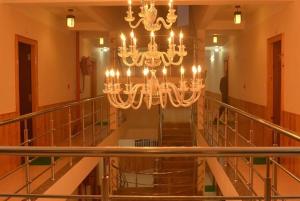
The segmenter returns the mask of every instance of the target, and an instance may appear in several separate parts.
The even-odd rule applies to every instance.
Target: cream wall
[[[219,82],[222,77],[224,74],[224,60],[227,54],[225,49],[223,47],[223,51],[219,52],[215,52],[214,49],[214,48],[206,48],[205,51],[205,65],[207,69],[206,80],[206,90],[216,93],[220,93],[219,88]],[[213,55],[214,55],[214,59],[212,62],[211,57]]]
[[[80,32],[79,43],[80,51],[79,49],[81,59],[84,56],[93,58],[96,62],[96,95],[100,95],[103,94],[104,85],[105,77],[105,71],[108,66],[109,68],[110,62],[110,55],[111,51],[110,50],[106,51],[101,50],[99,46],[98,45],[98,41],[100,36],[105,36],[105,34],[103,33],[84,31],[85,32]],[[83,76],[81,73],[80,77],[81,87],[81,92],[80,97],[83,98],[88,98],[92,96],[91,86],[92,84],[92,77],[90,76]],[[85,83],[83,88],[83,78]],[[107,43],[107,39],[105,37],[106,41]]]
[[[75,44],[75,33],[62,28],[65,25],[53,15],[46,11],[41,9],[22,7],[14,7],[0,3],[0,25],[1,29],[0,34],[0,95],[1,99],[0,104],[0,114],[12,112],[16,112],[15,69],[15,35],[18,34],[38,41],[38,88],[39,106],[47,105],[67,101],[74,100],[76,91]]]
[[[229,95],[233,97],[265,106],[267,99],[267,39],[282,33],[284,34],[284,53],[283,84],[283,110],[290,112],[300,114],[300,95],[297,91],[300,84],[299,78],[300,72],[300,58],[297,54],[300,46],[300,0],[293,3],[261,6],[251,15],[247,17],[245,29],[236,33],[231,35],[224,49],[228,51],[229,61]],[[220,71],[208,70],[212,73],[208,78],[208,89],[214,91],[219,78],[212,74],[220,74]]]

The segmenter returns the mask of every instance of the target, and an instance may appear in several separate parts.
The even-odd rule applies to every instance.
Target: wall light
[[[68,9],[69,14],[66,16],[66,21],[67,27],[72,28],[76,27],[75,26],[75,16],[72,14],[74,10],[72,9]]]
[[[215,35],[213,37],[213,43],[216,44],[218,43],[218,37],[219,36]]]
[[[241,24],[242,20],[242,14],[240,10],[240,6],[239,5],[235,7],[236,9],[236,11],[234,13],[234,23],[237,24]]]
[[[215,52],[219,52],[220,50],[218,46],[216,46],[214,50]]]
[[[102,37],[99,38],[99,43],[100,45],[104,45],[104,38]]]
[[[210,58],[210,62],[213,63],[215,60],[215,55],[213,51],[212,50]]]

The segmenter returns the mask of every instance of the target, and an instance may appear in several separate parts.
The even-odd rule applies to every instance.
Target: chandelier
[[[110,104],[116,108],[125,109],[131,108],[136,109],[140,108],[144,101],[148,110],[154,105],[159,105],[164,109],[169,102],[175,107],[189,107],[198,100],[204,87],[203,81],[201,77],[201,66],[192,66],[192,78],[188,79],[185,76],[185,68],[181,66],[179,70],[180,78],[175,84],[168,76],[168,67],[182,65],[183,58],[188,54],[183,43],[183,32],[179,33],[179,45],[175,45],[175,34],[173,30],[170,31],[170,35],[168,39],[168,47],[167,52],[159,51],[155,38],[155,32],[160,30],[162,26],[166,29],[171,29],[177,18],[176,11],[173,7],[173,0],[169,0],[169,7],[166,21],[161,17],[157,17],[157,10],[154,1],[152,0],[147,3],[143,2],[140,8],[141,10],[139,14],[140,18],[134,25],[135,17],[133,17],[132,4],[131,0],[128,0],[128,10],[125,19],[133,30],[143,23],[145,29],[150,33],[150,40],[147,51],[139,51],[137,45],[137,38],[132,30],[130,34],[130,43],[128,48],[126,42],[126,37],[122,32],[121,37],[122,45],[119,49],[118,55],[122,61],[128,68],[126,72],[127,78],[125,82],[120,77],[120,71],[117,69],[107,69],[105,73],[106,77],[104,92],[108,97]],[[143,80],[136,84],[132,80],[132,67],[143,67]],[[158,78],[156,75],[159,67],[161,67],[162,78]]]

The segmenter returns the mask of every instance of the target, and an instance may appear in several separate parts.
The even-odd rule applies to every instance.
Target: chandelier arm
[[[120,102],[120,100],[118,100],[119,93],[117,96],[117,94],[113,94],[113,97],[112,95],[115,104],[119,106],[119,108],[123,109],[127,109],[130,108],[130,104],[128,102],[128,104]]]
[[[131,67],[135,66],[135,62],[134,62],[131,63],[127,62],[127,57],[123,58],[122,56],[122,60],[125,65]]]
[[[126,101],[123,101],[123,100],[120,94],[117,94],[116,97],[118,98],[116,98],[118,102],[122,105],[124,105],[124,107],[127,107],[129,104],[129,108],[131,104],[130,102],[132,101],[131,96],[132,95],[128,95],[128,97]]]
[[[171,62],[169,58],[167,53],[165,52],[161,52],[161,58],[165,66],[170,66],[171,64]],[[169,62],[166,61],[166,57],[169,61]]]
[[[195,98],[195,94],[193,93],[194,98],[189,102],[184,103],[183,105],[184,107],[188,107],[195,103],[199,98],[201,94],[201,90],[200,92],[194,92],[197,94]]]
[[[143,99],[143,95],[144,94],[140,93],[140,100],[139,100],[137,105],[135,106],[133,102],[132,107],[134,110],[140,109],[139,108],[141,107]]]
[[[181,103],[179,99],[178,101],[178,94],[176,92],[176,88],[172,85],[174,84],[168,83],[167,84],[168,88],[172,89],[169,91],[168,90],[168,95],[171,103],[173,106],[177,108],[181,106]],[[175,96],[173,99],[172,90],[174,94]]]
[[[131,20],[129,23],[129,25],[132,29],[136,29],[141,23],[144,19],[145,18],[141,18],[135,25],[133,25]]]
[[[128,109],[126,108],[125,108],[122,106],[116,103],[116,101],[114,97],[112,97],[113,95],[112,94],[108,94],[108,99],[109,101],[114,107],[122,109]]]
[[[157,19],[156,25],[157,23],[158,25],[160,21],[163,25],[165,29],[170,29],[172,27],[173,23],[169,23],[169,24],[163,19],[165,18],[160,17],[158,18]]]
[[[173,62],[172,60],[171,64],[174,65],[178,66],[178,65],[182,64],[183,60],[183,56],[179,56],[179,58],[177,62]]]
[[[177,108],[180,107],[180,103],[178,103],[178,104],[174,102],[171,92],[168,92],[169,99],[172,105]]]
[[[172,83],[168,83],[169,86],[172,90],[175,96],[175,98],[179,105],[180,103],[180,106],[183,102],[182,100],[184,99],[183,94],[179,92],[178,88]]]
[[[167,104],[167,101],[166,96],[167,98],[166,94],[164,94],[160,91],[162,90],[159,90],[160,100],[160,104],[163,109],[165,108]],[[164,97],[164,101],[163,99]]]
[[[140,98],[138,102],[137,100],[137,104],[135,107],[135,104],[134,106],[135,102],[132,103],[132,108],[136,110],[140,108],[142,103],[143,97],[143,92],[142,94],[143,88],[144,88],[142,84],[137,84],[139,85],[134,85],[136,86],[134,98],[134,100],[136,96],[139,88],[141,88],[140,93]]]
[[[142,66],[144,62],[145,58],[145,54],[143,53],[139,53],[139,54],[138,58],[136,62],[136,66]]]

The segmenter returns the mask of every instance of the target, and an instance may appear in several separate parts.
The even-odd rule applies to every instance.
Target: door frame
[[[32,112],[34,112],[38,110],[38,92],[37,88],[38,80],[38,41],[16,34],[15,37],[15,72],[16,98],[16,109],[17,115],[20,115],[20,104],[19,83],[19,42],[21,42],[27,44],[31,46],[31,72],[32,92]]]
[[[281,110],[280,115],[280,125],[284,124],[283,123],[283,114],[282,114],[284,102],[283,98],[284,96],[284,75],[283,77],[284,69],[284,34],[279,34],[273,37],[272,37],[267,40],[267,109],[267,113],[266,118],[271,122],[273,122],[273,43],[280,41],[281,41],[281,55],[282,53],[281,62],[281,87],[280,104],[281,108],[279,109]]]

